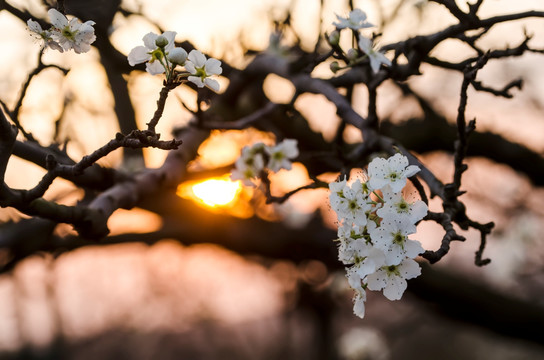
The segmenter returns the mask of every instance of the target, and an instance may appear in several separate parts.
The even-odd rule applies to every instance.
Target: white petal
[[[404,174],[406,177],[410,177],[414,175],[420,171],[420,169],[418,166],[414,165],[410,165],[405,169]]]
[[[82,42],[78,44],[74,44],[74,51],[78,54],[85,53],[89,51],[90,51],[91,47],[89,43],[85,42]]]
[[[407,283],[405,279],[401,277],[397,276],[393,276],[389,278],[387,286],[384,288],[383,293],[386,298],[390,300],[399,300],[402,296],[407,287]]]
[[[416,240],[413,240],[409,239],[405,241],[404,247],[405,251],[405,255],[410,258],[414,258],[420,254],[424,252],[424,250],[420,242]]]
[[[142,46],[138,46],[138,47],[133,48],[130,52],[128,56],[128,61],[131,66],[148,61],[151,59],[151,55],[147,53],[149,51],[146,47]]]
[[[51,22],[54,26],[60,29],[61,29],[68,25],[69,23],[66,17],[61,13],[52,7],[48,12]]]
[[[402,277],[406,279],[411,279],[421,275],[421,269],[419,265],[415,260],[411,259],[406,259],[399,265],[398,269]]]
[[[373,274],[371,274],[367,277],[368,289],[375,291],[383,289],[387,284],[387,281],[388,277],[384,270],[380,269]]]
[[[374,55],[369,55],[369,59],[371,68],[374,74],[378,73],[380,68],[381,64],[380,60]]]
[[[391,190],[395,192],[399,192],[402,191],[402,190],[406,184],[406,178],[403,177],[401,178],[391,182],[390,183]]]
[[[41,34],[43,31],[42,27],[40,25],[37,21],[32,21],[34,20],[30,19],[27,21],[27,25],[30,30],[38,34]]]
[[[359,46],[364,53],[369,54],[372,52],[372,40],[363,36],[361,36],[358,43],[359,45]]]
[[[165,70],[162,64],[159,61],[155,61],[151,63],[149,62],[146,63],[146,70],[149,74],[154,75],[156,75],[161,74],[165,72]]]
[[[419,200],[417,201],[411,206],[410,213],[411,218],[414,223],[422,219],[427,215],[428,211],[428,206],[423,201]]]
[[[220,89],[220,85],[218,81],[214,79],[206,78],[204,80],[205,87],[206,86],[217,93]]]
[[[211,75],[220,75],[222,72],[221,63],[222,62],[218,60],[213,58],[211,58],[205,61],[205,70],[206,74]]]
[[[189,76],[188,79],[190,81],[194,83],[197,87],[201,88],[205,86],[205,85],[202,81],[200,77],[193,76]]]
[[[200,68],[204,66],[206,62],[206,58],[204,54],[203,54],[198,50],[193,50],[189,53],[188,58],[194,65],[196,67]]]
[[[192,74],[196,74],[197,71],[194,64],[189,60],[187,60],[184,65],[185,69],[190,73]]]
[[[365,310],[365,306],[366,296],[359,295],[361,294],[359,293],[355,294],[353,311],[355,315],[361,318],[364,318]]]
[[[386,252],[385,250],[385,265],[389,266],[394,265],[398,265],[406,258],[405,253],[403,249],[400,245],[396,244],[392,244]]]
[[[156,40],[158,36],[157,34],[150,32],[144,36],[142,40],[143,40],[144,44],[147,49],[147,51],[150,51],[156,49],[157,47],[155,43]]]
[[[287,157],[291,159],[295,158],[299,155],[299,151],[297,146],[299,142],[295,139],[286,139],[282,142],[283,146],[283,151],[286,156]]]
[[[52,49],[60,51],[62,54],[64,51],[64,49],[56,42],[52,40],[50,40],[46,42],[46,46],[50,47]]]

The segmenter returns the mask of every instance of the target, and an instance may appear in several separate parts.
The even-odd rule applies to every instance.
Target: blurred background
[[[160,215],[145,209],[117,210],[108,223],[111,233],[104,243],[77,242],[71,226],[57,225],[55,235],[72,241],[63,251],[30,255],[0,276],[0,359],[281,359],[544,359],[544,248],[541,237],[544,232],[544,190],[541,176],[544,150],[544,79],[541,54],[529,53],[491,62],[477,76],[487,85],[500,87],[518,77],[524,80],[523,91],[514,90],[512,100],[470,90],[467,118],[476,118],[478,133],[498,137],[540,159],[521,169],[493,156],[482,136],[470,150],[463,182],[468,215],[480,222],[496,222],[484,255],[493,261],[485,267],[474,266],[474,254],[479,245],[479,233],[467,232],[467,242],[453,244],[451,253],[434,266],[424,266],[422,277],[408,282],[408,290],[401,301],[391,302],[379,294],[370,293],[363,321],[352,314],[351,293],[339,263],[334,265],[336,227],[325,190],[302,191],[280,206],[265,205],[262,193],[228,180],[228,173],[242,146],[258,141],[275,142],[271,133],[254,129],[211,132],[191,164],[192,178],[180,185],[167,213]],[[244,69],[255,52],[270,51],[270,37],[279,23],[290,20],[283,42],[311,52],[320,33],[332,31],[335,14],[347,16],[348,1],[286,0],[87,1],[65,0],[66,12],[96,23],[98,41],[90,52],[82,55],[46,51],[43,61],[71,69],[65,77],[58,69],[45,69],[32,81],[22,104],[20,118],[24,127],[43,145],[68,141],[67,153],[76,160],[104,144],[126,125],[118,121],[115,104],[125,103],[139,129],[152,117],[163,79],[129,67],[125,57],[147,32],[176,31],[178,42],[186,42],[238,69]],[[12,7],[36,18],[47,19],[47,8],[41,1],[11,0],[0,6],[1,68],[0,97],[10,108],[17,103],[23,82],[37,63],[39,48],[27,31],[25,19],[13,14]],[[365,11],[381,36],[381,45],[440,30],[456,21],[444,7],[424,1],[370,0],[352,2]],[[409,80],[410,87],[439,114],[446,125],[455,123],[462,75],[423,65],[422,75]],[[397,85],[385,83],[379,90],[378,110],[385,130],[397,136],[428,116],[417,97],[404,94]],[[532,34],[531,47],[544,49],[544,19],[529,19],[495,26],[481,41],[486,48],[500,49],[522,43],[525,33]],[[303,94],[294,105],[326,140],[332,139],[339,122],[335,108],[321,95]],[[433,144],[426,137],[411,137],[406,143],[444,183],[453,177],[452,143]],[[173,130],[189,123],[198,97],[189,87],[178,87],[169,99],[157,130],[167,139]],[[45,170],[27,161],[12,156],[5,179],[11,187],[30,188],[41,178]],[[544,10],[541,0],[486,0],[480,11],[481,17],[531,10]],[[282,194],[310,181],[305,166],[295,163],[292,172],[280,172],[272,178],[273,193]],[[279,103],[288,102],[294,90],[287,80],[269,74],[262,88],[268,98]],[[84,194],[69,182],[57,178],[45,197],[74,205]],[[464,59],[473,49],[450,39],[434,50],[435,56],[452,61]],[[141,157],[118,151],[100,161],[101,165],[129,169],[142,168]],[[438,249],[443,232],[439,226],[422,222],[416,235],[426,249]],[[160,167],[167,154],[159,149],[144,149],[145,167]],[[0,209],[0,220],[4,225],[31,220],[12,209]],[[354,106],[364,117],[366,89],[361,86],[353,90],[361,96]],[[315,76],[332,77],[326,62],[314,70]],[[360,135],[348,127],[344,135],[348,142],[361,141]],[[126,84],[128,99],[120,99],[119,84]],[[182,232],[169,230],[172,223],[181,224]],[[223,89],[229,85],[228,77],[219,78]],[[440,203],[431,201],[430,207],[440,211]],[[36,236],[31,231],[20,236]],[[7,255],[0,251],[2,263]]]

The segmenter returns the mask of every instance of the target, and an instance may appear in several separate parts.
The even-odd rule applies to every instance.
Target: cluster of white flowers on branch
[[[89,51],[91,45],[96,39],[93,26],[96,22],[92,21],[87,21],[83,24],[77,17],[72,17],[70,20],[64,15],[55,9],[50,9],[48,12],[52,25],[49,29],[44,30],[39,23],[31,19],[26,22],[32,35],[43,41],[43,47],[48,49],[48,47],[61,52],[68,51],[72,49],[77,53],[85,53]]]
[[[328,37],[329,43],[340,52],[342,52],[339,46],[340,35],[340,31],[344,29],[351,29],[354,39],[358,39],[358,48],[349,49],[345,54],[344,59],[348,65],[341,67],[337,61],[332,62],[330,66],[331,70],[336,73],[337,71],[354,66],[368,60],[371,68],[374,73],[378,72],[382,63],[389,66],[393,63],[383,54],[376,50],[372,39],[364,36],[360,30],[367,28],[374,27],[374,25],[368,22],[366,14],[360,9],[353,9],[346,18],[337,15],[338,22],[333,24],[337,28]]]
[[[425,217],[428,210],[427,205],[420,199],[411,204],[403,197],[402,192],[408,178],[416,174],[420,169],[414,165],[409,165],[407,157],[398,153],[388,159],[376,158],[368,165],[368,178],[363,183],[358,179],[349,186],[346,179],[330,183],[330,203],[338,218],[338,243],[339,259],[346,267],[348,282],[355,292],[354,303],[354,313],[362,319],[365,309],[366,289],[378,291],[383,289],[384,296],[390,300],[399,300],[407,287],[406,280],[419,276],[422,271],[414,258],[425,251],[419,242],[407,237],[416,232],[416,223]]]
[[[293,139],[286,139],[274,146],[268,146],[261,142],[255,144],[251,146],[245,146],[242,150],[241,156],[235,161],[235,168],[232,172],[231,177],[232,180],[241,180],[244,185],[251,186],[255,186],[254,181],[260,177],[261,172],[267,169],[273,172],[277,172],[281,169],[291,170],[292,166],[291,160],[295,158],[300,154],[297,145],[297,140]]]
[[[210,76],[222,74],[221,62],[213,58],[206,59],[206,56],[198,50],[193,50],[188,54],[183,48],[175,46],[175,40],[176,32],[171,31],[167,31],[160,35],[149,33],[143,37],[144,46],[138,46],[131,50],[128,56],[128,61],[131,66],[142,63],[146,63],[146,71],[152,75],[165,73],[167,80],[174,80],[179,81],[185,78],[200,88],[205,86],[215,91],[219,91],[220,87],[219,82]],[[180,72],[176,70],[177,66],[181,66],[185,68],[186,72]]]

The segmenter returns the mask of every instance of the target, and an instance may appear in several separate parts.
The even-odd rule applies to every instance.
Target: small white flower
[[[338,180],[329,184],[329,188],[330,192],[329,199],[330,204],[333,209],[336,209],[339,203],[343,197],[343,189],[345,188],[347,181],[348,180],[344,177],[343,181]]]
[[[386,65],[391,66],[391,61],[382,53],[375,49],[374,50],[373,44],[371,39],[361,36],[358,43],[362,51],[368,56],[370,63],[371,68],[374,73],[377,73],[379,70],[382,63]]]
[[[352,187],[346,186],[343,191],[343,196],[333,209],[337,212],[338,220],[343,221],[349,224],[353,223],[359,226],[366,226],[367,222],[367,214],[371,209],[371,203],[369,203],[367,194],[364,193],[361,186],[356,183],[360,180],[357,180]]]
[[[418,200],[413,203],[408,203],[403,197],[401,192],[395,193],[391,192],[389,186],[382,188],[383,198],[385,202],[381,208],[377,210],[377,215],[384,219],[405,218],[410,222],[414,224],[421,220],[427,215],[428,207],[422,200]]]
[[[185,69],[193,75],[187,78],[196,85],[201,88],[205,86],[215,91],[219,91],[220,86],[218,81],[209,77],[213,75],[220,75],[222,72],[221,63],[219,60],[212,58],[206,59],[206,56],[197,50],[193,50],[189,53],[187,62],[185,64]]]
[[[414,278],[421,274],[421,269],[419,265],[414,259],[407,258],[397,265],[383,266],[374,273],[368,276],[367,279],[368,289],[375,291],[383,289],[384,296],[390,300],[399,300],[408,286],[406,280]]]
[[[379,249],[367,243],[362,239],[352,242],[351,247],[355,254],[354,259],[352,259],[352,265],[346,269],[347,273],[356,273],[362,279],[373,273],[379,268],[385,264],[385,257],[383,252]]]
[[[76,53],[84,53],[89,51],[91,45],[96,39],[93,26],[96,22],[92,21],[87,21],[83,24],[75,17],[70,20],[64,15],[55,9],[50,9],[48,12],[53,28],[52,37],[67,51],[73,48]]]
[[[346,275],[348,282],[350,286],[355,292],[354,299],[353,297],[354,306],[353,308],[354,314],[361,318],[364,318],[365,309],[366,293],[361,280],[362,280],[356,272],[349,273],[349,271]]]
[[[30,18],[27,22],[28,27],[31,32],[31,35],[43,41],[43,46],[47,48],[48,47],[52,48],[52,49],[60,51],[61,53],[65,51],[60,44],[53,39],[51,31],[42,29],[41,25],[37,22],[31,19]]]
[[[353,9],[349,14],[347,18],[344,18],[340,16],[336,15],[338,23],[333,23],[336,27],[338,29],[351,28],[349,29],[356,30],[375,26],[373,24],[366,22],[367,17],[365,13],[360,9]]]
[[[398,265],[405,257],[414,258],[424,251],[419,241],[409,239],[408,235],[415,233],[416,229],[414,224],[405,219],[401,220],[383,220],[378,228],[370,231],[371,240],[375,247],[383,251],[385,255],[385,265]]]
[[[128,56],[128,61],[131,66],[146,62],[146,71],[152,75],[161,74],[165,72],[165,68],[162,63],[164,56],[168,54],[175,46],[174,40],[177,32],[167,31],[160,35],[150,32],[143,37],[144,46],[137,46],[131,50]],[[159,36],[167,40],[167,44],[161,48],[156,43]]]
[[[285,140],[273,147],[265,147],[265,151],[269,156],[269,160],[267,166],[272,172],[276,172],[283,168],[284,169],[290,170],[292,166],[291,160],[295,158],[299,155],[299,151],[297,147],[297,140],[293,139],[285,139]]]
[[[252,146],[246,146],[242,148],[241,155],[235,162],[235,168],[231,174],[231,180],[241,180],[244,185],[249,186],[255,186],[253,180],[258,177],[260,172],[264,169],[264,159],[262,153],[262,149],[265,145],[261,143],[257,143]]]
[[[410,165],[407,157],[399,153],[387,159],[381,158],[376,158],[368,165],[368,173],[369,179],[368,184],[371,189],[376,190],[381,189],[387,185],[390,185],[392,191],[396,193],[401,191],[406,184],[406,180],[421,170],[416,165]]]

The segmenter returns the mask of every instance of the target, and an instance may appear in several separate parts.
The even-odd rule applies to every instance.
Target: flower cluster
[[[368,165],[368,178],[363,182],[358,179],[350,185],[343,179],[330,184],[330,203],[338,218],[338,243],[339,259],[346,267],[347,276],[350,287],[355,291],[354,302],[354,313],[362,318],[364,313],[367,289],[375,291],[383,290],[383,295],[390,300],[397,300],[401,298],[407,286],[406,280],[419,276],[422,270],[414,259],[425,250],[418,241],[410,239],[409,235],[416,233],[416,223],[425,217],[428,209],[426,204],[420,200],[410,203],[403,197],[402,192],[408,178],[416,174],[419,170],[418,166],[410,165],[406,156],[398,153],[388,159],[376,158]]]
[[[72,17],[70,20],[64,15],[55,9],[50,9],[48,12],[52,25],[49,29],[44,30],[39,23],[31,19],[26,22],[32,35],[43,41],[43,47],[46,48],[48,47],[57,50],[61,52],[68,51],[72,49],[77,53],[85,53],[89,51],[91,45],[96,39],[93,26],[95,23],[89,20],[82,24],[78,18]]]
[[[297,157],[299,153],[297,146],[297,140],[293,139],[286,139],[274,146],[268,146],[260,142],[250,146],[245,146],[242,150],[241,156],[235,161],[235,168],[232,172],[231,177],[232,180],[241,180],[244,185],[251,186],[255,186],[254,182],[263,170],[267,169],[273,172],[277,172],[281,169],[285,169],[290,170],[292,166],[291,160]]]
[[[219,82],[210,76],[222,74],[221,62],[213,58],[208,58],[198,50],[193,50],[188,54],[183,48],[175,46],[175,40],[176,32],[171,31],[167,31],[160,35],[149,33],[143,37],[144,46],[138,46],[131,50],[128,56],[128,61],[131,66],[142,63],[146,63],[146,71],[152,75],[165,73],[168,79],[180,79],[184,78],[201,88],[205,86],[217,92],[220,87]],[[176,70],[177,65],[185,68],[186,72],[180,72]]]
[[[346,18],[337,15],[338,22],[333,23],[336,28],[329,36],[329,41],[332,45],[337,46],[340,38],[340,31],[344,29],[350,29],[354,32],[354,36],[358,39],[358,49],[350,49],[347,53],[349,62],[348,67],[358,64],[368,58],[372,70],[375,74],[379,71],[381,64],[391,66],[391,61],[375,48],[372,39],[365,37],[359,30],[375,26],[368,22],[366,14],[361,9],[353,9]],[[334,73],[341,69],[341,68],[336,61],[331,64],[331,69]],[[364,55],[361,57],[359,56],[360,52],[361,51]]]

